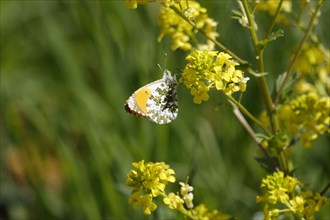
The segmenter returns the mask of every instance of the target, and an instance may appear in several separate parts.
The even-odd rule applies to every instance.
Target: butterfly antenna
[[[166,70],[167,60],[167,53],[164,54],[165,57],[164,64]]]
[[[162,68],[159,63],[158,66],[161,70],[162,72],[163,70]]]
[[[164,61],[165,64],[164,65],[166,70],[166,68],[167,54],[165,52],[164,56],[165,54],[165,63]],[[161,70],[162,71],[164,71],[160,65],[159,63],[158,66]]]

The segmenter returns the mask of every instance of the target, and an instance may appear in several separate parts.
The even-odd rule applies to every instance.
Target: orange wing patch
[[[137,105],[140,110],[144,113],[146,114],[147,113],[146,104],[152,93],[152,92],[149,88],[143,87],[142,87],[134,93],[134,97]]]

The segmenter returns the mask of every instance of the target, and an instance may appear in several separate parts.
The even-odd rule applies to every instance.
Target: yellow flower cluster
[[[271,15],[275,15],[277,8],[280,2],[279,0],[261,0],[263,1],[258,1],[258,3],[256,5],[256,10],[265,11],[266,11]],[[284,1],[282,7],[281,6],[281,11],[287,12],[291,12],[292,6],[292,5],[291,1]]]
[[[306,82],[307,81],[315,82],[313,84],[320,84],[329,95],[330,91],[330,51],[322,46],[321,44],[317,45],[305,44],[303,48],[299,57],[298,58],[294,67],[294,71],[298,72],[300,75],[300,81],[305,82],[304,84],[300,82],[296,87],[296,92],[301,93],[305,91],[304,89],[309,89],[314,86]],[[308,88],[305,88],[307,84]],[[312,88],[315,90],[317,88]],[[300,86],[305,85],[304,87]]]
[[[304,191],[302,183],[296,179],[290,176],[284,176],[284,173],[280,171],[277,171],[263,179],[260,188],[266,190],[262,196],[257,196],[257,202],[261,202],[264,203],[264,219],[273,219],[279,217],[279,214],[288,215],[293,214],[295,218],[300,219],[314,219],[315,212],[318,212],[323,204],[328,201],[326,197],[322,197],[319,193],[314,194],[310,191]]]
[[[125,3],[126,7],[133,9],[136,9],[138,5],[144,5],[150,2],[148,1],[150,0],[125,0]]]
[[[210,211],[202,204],[194,207],[193,202],[193,187],[186,183],[180,182],[181,187],[180,190],[180,194],[171,192],[168,194],[165,193],[165,188],[168,182],[175,182],[174,171],[166,164],[162,162],[153,163],[149,162],[145,163],[143,159],[141,162],[131,164],[135,167],[135,170],[131,170],[128,175],[126,181],[126,185],[133,187],[129,201],[135,208],[142,205],[145,215],[149,215],[157,209],[157,205],[152,200],[158,196],[162,196],[164,204],[170,208],[179,211],[185,218],[194,220],[205,219],[221,219],[225,220],[230,218],[229,215],[221,213],[216,210]]]
[[[246,84],[249,78],[244,78],[244,73],[240,70],[236,69],[237,63],[231,59],[232,57],[228,54],[222,52],[212,51],[204,51],[196,50],[186,57],[186,60],[190,62],[184,68],[182,76],[180,80],[189,90],[194,97],[193,102],[199,104],[203,101],[207,101],[209,98],[208,92],[210,88],[215,88],[218,90],[223,91],[226,95],[230,95],[235,92],[244,92],[246,89]]]
[[[269,12],[267,13],[271,16],[274,16],[278,7],[280,1],[278,0],[260,0],[262,1],[258,1],[258,2],[255,9],[258,11],[262,11]],[[292,4],[291,1],[286,0],[285,2],[284,0],[280,11],[286,13],[290,13],[292,8]],[[289,20],[285,17],[283,13],[280,13],[277,18],[276,22],[286,24],[290,23],[289,22]]]
[[[207,11],[205,8],[201,7],[199,3],[191,0],[187,1],[183,0],[179,0],[178,3],[171,4],[171,7],[162,7],[160,14],[160,23],[161,31],[157,41],[161,41],[165,35],[171,36],[172,40],[171,49],[174,50],[179,49],[186,50],[191,50],[193,46],[192,45],[193,42],[197,44],[197,48],[204,50],[210,50],[214,49],[214,43],[207,39],[205,43],[199,43],[196,35],[198,31],[197,29],[202,30],[204,33],[206,35],[212,39],[214,39],[219,35],[216,31],[217,23],[212,19],[208,17]],[[184,17],[192,23],[190,24],[182,17]],[[175,7],[178,11],[173,10]],[[196,26],[194,28],[192,24]]]
[[[175,209],[182,213],[182,214],[187,215],[189,214],[189,212],[184,206],[184,205],[189,209],[193,208],[193,204],[192,199],[193,201],[193,195],[192,193],[193,189],[190,185],[186,183],[180,182],[179,184],[181,185],[180,192],[180,196],[178,193],[176,194],[172,192],[168,194],[168,195],[164,197],[163,202],[171,209]]]
[[[131,164],[137,169],[135,170],[131,170],[128,175],[125,184],[133,188],[129,202],[133,204],[133,207],[142,206],[144,210],[144,214],[148,215],[152,212],[157,208],[156,204],[152,202],[153,198],[165,193],[164,191],[166,186],[169,182],[175,182],[174,171],[173,169],[170,169],[169,165],[162,162],[153,163],[151,162],[144,163],[144,160],[140,161],[141,162]]]
[[[268,175],[266,178],[262,179],[262,182],[260,188],[264,188],[266,191],[263,196],[258,196],[257,199],[258,202],[263,202],[271,204],[275,204],[279,202],[284,204],[288,202],[289,202],[290,198],[289,195],[295,191],[297,186],[302,187],[304,186],[296,179],[290,176],[284,176],[284,172],[278,171],[280,172],[274,172],[272,175]]]
[[[215,210],[209,211],[207,207],[203,204],[199,204],[198,206],[194,207],[193,202],[193,187],[186,183],[181,182],[179,183],[181,186],[180,191],[180,195],[177,195],[173,193],[169,193],[169,195],[168,196],[164,198],[164,203],[168,205],[170,209],[175,209],[182,213],[186,218],[194,220],[198,220],[202,219],[207,220],[220,219],[225,220],[230,219],[231,216],[227,214],[222,213],[217,210]]]
[[[136,9],[138,5],[143,5],[147,4],[151,2],[159,2],[161,3],[163,7],[168,7],[173,4],[182,1],[180,0],[125,0],[125,3],[126,7],[130,8],[131,9]]]
[[[125,4],[128,8],[135,9],[140,5],[144,5],[150,2],[160,2],[162,7],[161,8],[159,20],[161,31],[158,37],[158,43],[162,40],[164,36],[169,35],[172,39],[171,49],[174,50],[179,49],[186,50],[190,50],[194,47],[203,50],[213,50],[215,45],[213,41],[220,35],[216,32],[217,22],[208,16],[207,9],[203,8],[199,3],[193,0],[125,0]],[[198,38],[197,33],[200,31],[209,38],[200,43],[201,39]]]
[[[217,210],[208,210],[208,209],[204,204],[200,204],[193,209],[189,210],[189,215],[190,219],[197,220],[225,220],[232,219],[230,215],[223,213],[222,213]]]
[[[312,146],[310,142],[316,139],[319,134],[330,133],[330,118],[329,114],[330,108],[330,101],[329,97],[320,97],[315,93],[309,93],[307,94],[303,94],[283,105],[278,109],[278,118],[281,129],[286,132],[292,137],[299,135],[303,146],[308,147]]]
[[[172,192],[168,194],[163,200],[164,203],[171,209],[177,209],[179,210],[184,209],[183,206],[184,202],[182,198],[178,195],[176,195],[176,194]]]

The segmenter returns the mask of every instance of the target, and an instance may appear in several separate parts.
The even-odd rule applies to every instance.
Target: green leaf
[[[276,171],[276,168],[274,167],[279,167],[279,162],[277,158],[275,157],[270,158],[256,157],[255,159],[260,165],[263,169],[269,173],[272,173]],[[277,166],[274,166],[274,162],[275,164]]]
[[[276,38],[283,37],[284,35],[284,31],[282,29],[278,29],[276,32],[272,32],[269,37],[268,37],[265,39],[261,41],[259,41],[259,45],[260,47],[264,47],[272,41],[274,41],[278,39]]]
[[[284,89],[283,87],[283,92],[282,99],[285,99],[292,94],[293,90],[293,86],[296,82],[299,77],[299,75],[297,72],[293,72],[295,73],[291,74],[285,85]],[[275,82],[274,92],[273,93],[273,97],[275,97],[282,85],[286,76],[286,72],[285,72],[281,74],[280,74],[277,78]]]

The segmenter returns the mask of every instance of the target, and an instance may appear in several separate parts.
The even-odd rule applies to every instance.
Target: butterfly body
[[[169,123],[174,120],[177,116],[178,112],[178,106],[177,91],[176,91],[178,84],[176,77],[171,75],[170,70],[165,70],[162,79],[152,82],[142,87],[134,92],[127,100],[125,104],[125,110],[130,113],[140,117],[146,118],[156,123],[161,124],[165,124]]]

